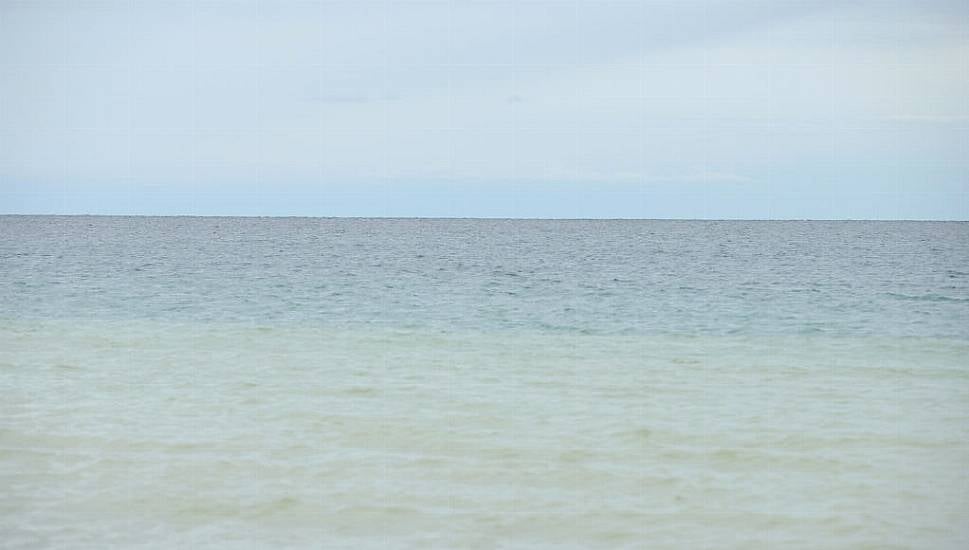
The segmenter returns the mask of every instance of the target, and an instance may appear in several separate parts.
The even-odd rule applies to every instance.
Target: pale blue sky
[[[969,2],[935,0],[798,0],[298,1],[0,0],[0,213],[717,218],[850,218],[969,219]]]

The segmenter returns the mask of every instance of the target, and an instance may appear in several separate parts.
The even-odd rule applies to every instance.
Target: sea
[[[960,549],[969,548],[969,223],[842,221],[732,221],[0,216],[0,545],[4,548],[355,548]]]

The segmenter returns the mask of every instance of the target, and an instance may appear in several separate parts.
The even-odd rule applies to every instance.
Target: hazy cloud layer
[[[964,2],[918,1],[681,0],[677,1],[215,1],[0,1],[0,212],[137,212],[362,215],[457,215],[969,218],[969,9]]]

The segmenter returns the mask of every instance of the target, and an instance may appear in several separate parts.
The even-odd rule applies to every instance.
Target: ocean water
[[[7,548],[933,548],[969,548],[969,223],[454,220],[60,217],[0,216],[0,546]]]

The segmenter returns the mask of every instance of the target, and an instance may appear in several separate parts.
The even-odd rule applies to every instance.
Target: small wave
[[[929,302],[968,303],[969,302],[969,298],[951,297],[932,293],[919,295],[910,295],[906,294],[889,292],[886,295],[893,298],[903,300]]]
[[[376,388],[370,387],[353,387],[346,390],[345,389],[345,393],[349,395],[362,396],[372,396],[377,395],[378,391]]]
[[[56,369],[65,370],[82,370],[82,367],[74,364],[62,363],[57,363],[52,366]],[[2,364],[0,364],[0,367],[2,367]]]
[[[247,512],[250,517],[257,518],[275,515],[288,512],[303,504],[298,498],[291,496],[283,496],[254,506]]]
[[[627,431],[621,434],[620,438],[626,441],[638,442],[647,440],[653,437],[654,432],[647,428],[644,427]]]

